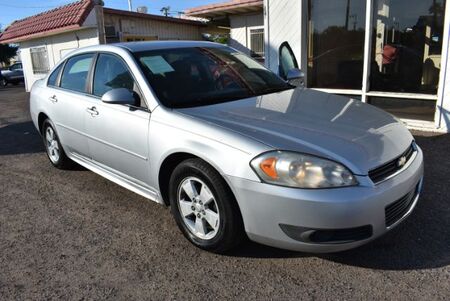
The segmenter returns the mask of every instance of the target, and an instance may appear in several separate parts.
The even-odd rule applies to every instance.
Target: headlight
[[[262,154],[251,161],[251,165],[254,170],[264,182],[284,186],[302,188],[326,188],[352,186],[358,184],[352,173],[344,166],[333,161],[299,153],[284,151],[275,151]]]

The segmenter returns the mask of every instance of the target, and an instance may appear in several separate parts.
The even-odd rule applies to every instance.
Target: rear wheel
[[[170,185],[170,195],[171,209],[175,219],[181,231],[188,240],[199,248],[218,253],[223,253],[235,247],[241,242],[244,237],[244,230],[240,212],[234,197],[228,186],[218,172],[205,162],[199,159],[189,159],[178,165],[171,176]]]
[[[1,78],[0,81],[0,86],[5,87],[6,87],[8,83],[6,79],[5,78]]]
[[[47,155],[51,163],[56,167],[60,169],[70,169],[73,165],[73,161],[68,158],[65,153],[63,149],[54,127],[53,123],[48,119],[44,121],[42,128],[42,135],[44,144],[46,149]]]

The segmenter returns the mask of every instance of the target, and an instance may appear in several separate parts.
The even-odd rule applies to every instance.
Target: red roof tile
[[[20,20],[14,22],[9,26],[5,30],[0,36],[0,43],[5,43],[18,42],[35,37],[39,37],[42,33],[59,32],[69,29],[81,27],[86,18],[94,6],[94,2],[91,0],[80,0],[75,2]]]

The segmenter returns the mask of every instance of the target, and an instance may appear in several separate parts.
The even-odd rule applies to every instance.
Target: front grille
[[[411,207],[417,195],[418,191],[418,185],[416,188],[398,200],[385,207],[385,221],[386,227],[390,227],[403,217],[408,211]]]
[[[396,158],[381,166],[370,171],[369,172],[369,176],[374,183],[376,184],[384,180],[398,171],[403,168],[404,165],[399,165],[400,158],[404,157],[406,160],[405,165],[410,160],[413,155],[415,151],[415,147],[413,142],[406,151]]]

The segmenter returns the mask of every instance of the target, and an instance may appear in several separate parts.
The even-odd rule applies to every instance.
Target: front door
[[[93,90],[93,95],[85,109],[86,119],[86,131],[91,156],[95,163],[131,181],[144,186],[148,181],[149,170],[148,161],[149,148],[148,143],[150,112],[146,110],[138,87],[133,77],[122,59],[114,55],[108,54],[100,54],[97,60],[94,73]],[[123,105],[102,103],[101,98],[109,89],[126,88],[135,93],[137,97],[137,104],[132,107]]]

